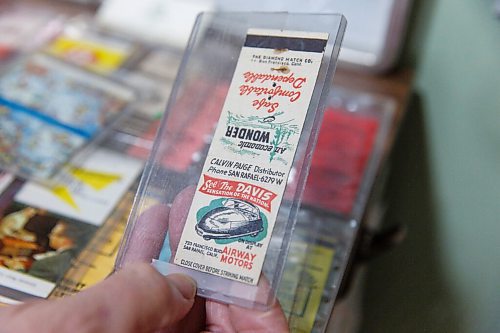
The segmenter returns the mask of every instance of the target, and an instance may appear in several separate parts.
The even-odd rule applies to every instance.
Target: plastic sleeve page
[[[176,254],[174,263],[181,266],[252,285],[257,284],[283,195],[316,82],[329,34],[294,31],[249,29],[231,83],[212,142],[208,152]]]

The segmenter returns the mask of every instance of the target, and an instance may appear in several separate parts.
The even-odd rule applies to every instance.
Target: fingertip
[[[195,192],[196,188],[194,185],[186,188],[177,195],[172,205],[170,213],[170,221],[169,231],[170,241],[171,247],[174,253],[177,247],[185,224],[191,203],[193,199]]]
[[[122,265],[134,262],[144,262],[149,263],[152,258],[157,258],[161,250],[168,228],[170,208],[165,205],[160,204],[152,207],[147,210],[139,216],[130,235],[129,234],[128,243],[124,255]]]
[[[188,209],[194,197],[196,186],[192,185],[182,190],[175,198],[172,204],[171,214],[174,219],[181,219],[186,217]]]

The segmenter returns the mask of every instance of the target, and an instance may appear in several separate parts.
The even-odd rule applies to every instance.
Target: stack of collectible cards
[[[48,179],[82,147],[96,136],[122,112],[133,99],[134,94],[132,90],[124,86],[69,65],[42,54],[34,54],[16,63],[0,76],[0,145],[2,152],[0,160],[0,167],[12,170],[30,178]]]
[[[110,128],[119,125],[130,124],[120,130],[133,131],[137,138],[144,135],[151,125],[163,112],[180,59],[177,53],[154,48],[140,63],[137,55],[143,55],[140,43],[96,30],[90,21],[77,19],[55,29],[43,41],[50,41],[37,52],[30,54],[11,41],[28,40],[42,24],[27,6],[26,11],[1,11],[0,16],[0,31],[4,28],[19,37],[9,39],[9,33],[0,33],[0,50],[8,50],[9,60],[0,72],[0,168],[12,171],[30,180],[24,183],[5,172],[0,172],[0,303],[12,304],[33,297],[58,297],[75,292],[102,279],[111,271],[133,196],[137,178],[143,167],[143,161],[127,155],[129,147],[111,150],[89,145],[97,138],[111,133]],[[156,71],[152,68],[163,61],[169,63],[169,67]],[[26,24],[19,30],[14,24],[30,21],[34,24]],[[30,31],[22,38],[18,33],[26,31],[28,26]],[[57,244],[56,239],[64,239],[65,245]],[[129,117],[129,111],[135,111],[134,117]]]
[[[93,248],[106,245],[103,234],[109,231],[102,226],[111,226],[116,227],[127,213],[128,207],[115,209],[135,182],[143,166],[143,162],[109,150],[98,149],[89,155],[81,166],[63,169],[59,178],[65,181],[50,189],[33,182],[27,182],[18,190],[5,192],[1,197],[0,214],[0,294],[5,300],[22,301],[31,297],[45,298],[50,296],[69,273],[75,280],[75,266],[81,275],[88,267],[82,270],[83,265],[80,256],[85,248],[86,258],[93,250],[87,248],[91,243]],[[2,187],[6,188],[10,179],[2,177]]]

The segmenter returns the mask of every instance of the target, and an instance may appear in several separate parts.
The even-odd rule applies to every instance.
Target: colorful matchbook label
[[[174,264],[252,285],[257,284],[291,167],[309,106],[328,39],[328,33],[319,33],[273,30],[249,29],[234,74],[202,172],[175,257]]]

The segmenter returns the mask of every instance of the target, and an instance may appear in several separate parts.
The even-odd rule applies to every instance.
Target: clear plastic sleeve
[[[153,261],[154,266],[164,274],[182,273],[191,275],[198,283],[198,295],[226,303],[264,310],[274,303],[290,243],[320,124],[327,101],[346,22],[342,15],[326,14],[251,13],[204,13],[198,17],[138,191],[116,264],[117,269],[132,261]],[[287,189],[293,182],[293,192]]]

